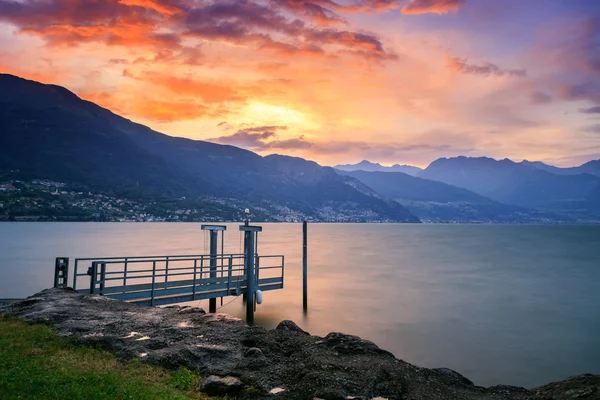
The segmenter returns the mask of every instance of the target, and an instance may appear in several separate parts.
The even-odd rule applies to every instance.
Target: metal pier
[[[148,306],[154,306],[230,296],[236,296],[247,293],[248,277],[245,271],[245,255],[227,254],[225,255],[197,255],[181,256],[82,258],[75,259],[73,288],[82,293],[96,294]],[[256,282],[257,290],[266,291],[284,288],[284,256],[254,256],[254,276],[261,276]],[[92,263],[86,272],[80,272],[79,267],[82,262]],[[85,289],[77,289],[83,282]]]
[[[201,230],[210,231],[210,254],[190,255],[106,257],[92,258],[75,258],[73,264],[73,288],[81,293],[95,294],[147,306],[155,306],[209,299],[209,312],[217,312],[216,299],[231,296],[243,296],[248,298],[246,315],[248,324],[252,324],[258,296],[258,304],[264,291],[282,289],[284,285],[284,255],[258,255],[258,233],[262,231],[262,227],[249,225],[247,220],[239,229],[244,232],[244,254],[223,254],[224,244],[223,236],[227,226],[220,225],[203,225]],[[66,287],[69,273],[69,257],[56,258],[54,287]],[[221,254],[218,250],[218,236],[221,232]],[[82,272],[82,266],[88,267]]]

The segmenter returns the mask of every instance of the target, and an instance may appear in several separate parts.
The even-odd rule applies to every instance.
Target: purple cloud
[[[496,65],[488,62],[479,65],[473,64],[469,64],[466,59],[463,59],[456,57],[447,56],[446,60],[447,64],[450,69],[460,73],[477,75],[488,76],[492,75],[499,76],[503,76],[505,75],[510,76],[525,77],[527,73],[525,69],[503,69]]]

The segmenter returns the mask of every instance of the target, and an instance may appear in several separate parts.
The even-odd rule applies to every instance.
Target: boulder
[[[200,386],[200,390],[205,393],[212,396],[216,396],[235,395],[239,393],[242,389],[244,385],[241,380],[235,377],[229,376],[222,377],[211,375],[201,381]]]
[[[305,334],[309,334],[309,333],[301,329],[297,324],[290,320],[285,320],[281,322],[280,322],[275,329],[278,330],[293,332]]]

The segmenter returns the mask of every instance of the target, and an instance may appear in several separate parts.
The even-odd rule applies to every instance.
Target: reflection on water
[[[264,292],[264,303],[258,306],[254,323],[273,329],[282,319],[290,319],[312,334],[325,335],[333,330],[351,333],[373,341],[407,361],[426,367],[449,367],[462,373],[480,385],[507,384],[534,386],[581,373],[600,373],[600,227],[353,224],[309,224],[309,308],[307,316],[302,311],[301,224],[265,224],[259,239],[259,254],[284,254],[286,263],[284,290]],[[207,238],[198,224],[0,223],[0,297],[24,297],[51,285],[53,276],[53,258],[59,256],[80,257],[144,255],[199,254],[208,250]],[[242,252],[241,237],[236,224],[230,224],[225,236],[226,252]],[[243,318],[245,309],[240,298],[229,297],[220,310]],[[208,301],[193,303],[208,309]]]

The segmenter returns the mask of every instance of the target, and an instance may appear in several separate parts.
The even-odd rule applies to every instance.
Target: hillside
[[[282,156],[262,157],[252,152],[231,146],[168,136],[126,119],[79,97],[62,87],[42,84],[5,74],[0,74],[0,123],[3,128],[0,137],[0,175],[5,179],[47,179],[78,185],[112,196],[136,200],[143,199],[149,200],[188,197],[244,205],[265,213],[273,220],[312,218],[319,221],[377,221],[418,222],[418,219],[397,203],[389,201],[352,178],[339,176],[334,170],[306,160]]]
[[[443,183],[410,176],[402,173],[384,172],[370,172],[362,171],[344,172],[340,171],[341,174],[354,177],[378,192],[399,202],[424,221],[439,222],[481,222],[514,223],[566,222],[572,220],[547,212],[543,212],[500,203],[465,189]]]

